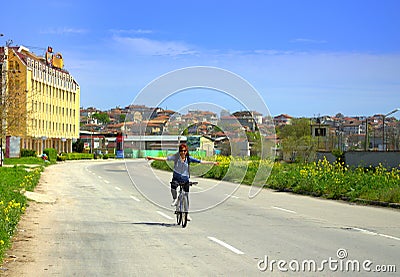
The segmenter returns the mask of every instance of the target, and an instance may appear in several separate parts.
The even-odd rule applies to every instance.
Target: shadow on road
[[[140,222],[136,223],[130,223],[136,225],[142,225],[155,226],[170,227],[174,227],[178,225],[174,224],[166,223],[152,222]]]

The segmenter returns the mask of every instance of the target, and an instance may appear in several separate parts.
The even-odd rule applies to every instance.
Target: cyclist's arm
[[[146,159],[149,160],[163,161],[167,161],[167,158],[165,157],[155,157],[147,156]]]
[[[203,161],[199,162],[202,164],[206,164],[219,165],[219,162],[207,161]]]
[[[205,164],[219,165],[219,163],[217,162],[209,161],[205,161],[194,158],[190,156],[190,158],[189,156],[190,162]]]

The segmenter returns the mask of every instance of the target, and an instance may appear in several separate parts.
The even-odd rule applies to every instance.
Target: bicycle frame
[[[186,184],[190,186],[198,183],[196,182],[183,183],[179,183],[175,182],[179,187],[178,201],[176,207],[176,209],[175,213],[177,217],[177,223],[179,226],[182,222],[182,228],[185,228],[187,224],[187,219],[189,208],[189,199],[188,195],[189,193],[184,191],[183,188]]]

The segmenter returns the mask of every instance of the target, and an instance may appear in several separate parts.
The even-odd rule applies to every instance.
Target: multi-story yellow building
[[[1,81],[1,107],[0,112],[2,140],[7,136],[20,137],[20,149],[33,149],[39,154],[46,148],[53,148],[60,152],[72,152],[72,142],[79,137],[80,97],[80,89],[79,85],[70,73],[63,68],[63,59],[60,53],[53,54],[52,49],[49,47],[44,57],[38,56],[31,52],[25,46],[10,47],[0,47]]]

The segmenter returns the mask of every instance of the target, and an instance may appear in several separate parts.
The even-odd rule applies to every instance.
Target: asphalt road
[[[197,178],[199,185],[192,188],[190,199],[192,220],[185,229],[176,225],[170,202],[169,184],[171,173],[152,170],[145,159],[126,162],[122,161],[109,161],[69,162],[48,167],[44,173],[45,181],[40,192],[56,199],[55,204],[44,204],[45,219],[36,219],[36,229],[32,230],[36,239],[32,257],[21,268],[19,273],[28,276],[235,276],[306,275],[314,276],[351,275],[364,276],[369,269],[375,277],[379,271],[393,271],[380,274],[384,276],[394,276],[400,272],[400,210],[354,205],[346,203],[276,192],[265,189],[253,199],[248,198],[249,187]]]

